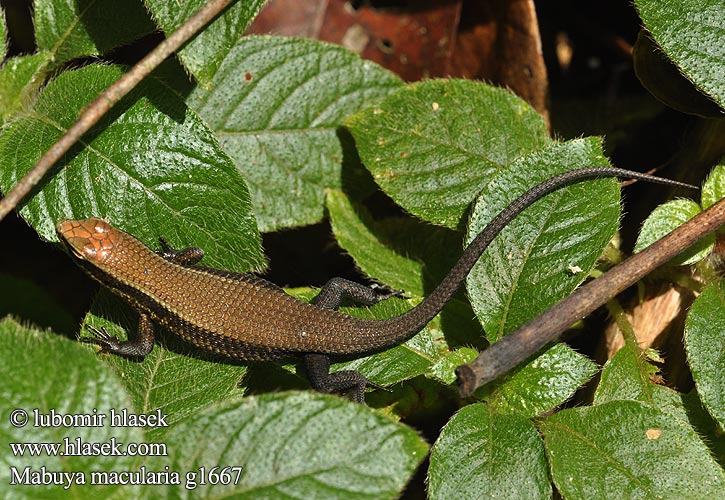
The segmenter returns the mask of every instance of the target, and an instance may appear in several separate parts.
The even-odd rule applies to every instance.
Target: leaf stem
[[[120,78],[96,97],[81,113],[77,120],[54,145],[50,147],[31,170],[14,186],[0,202],[0,221],[18,204],[45,175],[56,162],[94,125],[122,98],[128,93],[170,55],[196,34],[216,16],[237,0],[209,0],[205,5]]]
[[[615,298],[611,298],[606,305],[607,309],[613,318],[617,326],[621,332],[625,342],[631,344],[637,348],[640,353],[642,350],[639,346],[639,342],[635,332],[631,323],[618,300]]]

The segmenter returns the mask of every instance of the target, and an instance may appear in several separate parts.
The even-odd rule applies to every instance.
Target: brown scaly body
[[[86,271],[94,278],[128,300],[139,310],[196,346],[231,358],[243,360],[266,360],[280,358],[296,353],[350,354],[369,351],[385,346],[386,341],[377,337],[382,321],[358,319],[333,310],[320,308],[292,297],[275,285],[255,276],[222,271],[196,266],[184,266],[170,262],[154,252],[134,237],[97,218],[66,220],[58,224],[58,230]]]

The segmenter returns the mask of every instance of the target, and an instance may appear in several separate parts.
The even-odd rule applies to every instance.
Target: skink
[[[352,390],[353,399],[362,402],[365,387],[371,383],[356,371],[329,372],[329,355],[347,355],[373,352],[398,344],[417,333],[439,312],[455,293],[477,260],[495,237],[514,217],[541,197],[566,185],[587,178],[618,176],[692,188],[693,186],[640,173],[609,167],[590,167],[567,172],[548,179],[522,195],[496,216],[465,250],[460,258],[436,289],[418,305],[400,316],[383,320],[360,319],[335,311],[343,298],[352,298],[364,304],[372,304],[381,298],[372,288],[338,278],[330,280],[312,303],[303,302],[289,295],[277,286],[256,276],[196,266],[204,253],[199,249],[172,250],[162,241],[164,251],[154,252],[134,237],[97,218],[60,221],[56,227],[58,236],[78,265],[93,278],[130,302],[140,315],[138,335],[133,340],[121,341],[100,330],[90,339],[105,352],[142,358],[152,350],[154,341],[153,322],[162,325],[197,347],[239,360],[269,360],[303,354],[313,387],[324,392]]]

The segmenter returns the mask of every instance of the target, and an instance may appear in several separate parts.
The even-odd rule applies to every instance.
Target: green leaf
[[[465,294],[460,293],[453,297],[446,305],[439,316],[430,323],[429,327],[444,333],[446,343],[450,346],[462,346],[475,347],[481,350],[489,345],[484,336],[483,330],[472,309],[469,301],[465,298]]]
[[[427,375],[447,385],[452,385],[457,379],[457,375],[454,371],[460,366],[472,362],[478,354],[477,350],[467,347],[463,347],[446,354],[435,363],[430,369]]]
[[[660,101],[670,107],[679,111],[704,117],[722,117],[724,113],[723,109],[710,98],[702,93],[660,49],[647,31],[641,30],[633,49],[633,61],[636,74],[643,86]]]
[[[602,369],[601,379],[594,397],[594,404],[601,404],[615,400],[638,400],[656,407],[654,393],[659,387],[652,383],[650,378],[656,374],[657,368],[648,362],[640,348],[628,342],[623,348],[618,351],[605,365]],[[661,386],[662,390],[669,390]]]
[[[694,389],[690,394],[681,394],[667,387],[656,384],[652,379],[656,374],[657,368],[648,362],[646,354],[638,345],[635,336],[625,333],[625,346],[616,353],[605,365],[602,370],[601,379],[594,396],[594,404],[598,405],[617,400],[631,400],[638,401],[671,414],[694,428],[699,435],[710,449],[714,457],[720,461],[720,466],[725,465],[725,442],[720,435],[721,431],[716,423],[704,409]]]
[[[39,426],[42,422],[36,420],[33,411],[49,416],[51,410],[60,415],[109,415],[111,408],[133,410],[130,400],[116,374],[101,363],[79,343],[51,334],[25,329],[10,319],[0,320],[0,414],[4,415],[0,429],[0,439],[4,445],[0,451],[0,495],[4,498],[133,498],[139,495],[140,487],[128,485],[75,485],[66,490],[57,485],[20,484],[10,485],[11,467],[21,475],[27,466],[40,474],[42,466],[49,472],[73,472],[82,475],[90,483],[90,470],[134,471],[139,467],[138,458],[131,455],[104,455],[84,456],[43,453],[37,456],[13,454],[7,443],[64,443],[64,438],[75,444],[78,437],[84,443],[107,443],[114,439],[123,444],[144,442],[142,430],[136,427],[111,427],[109,418],[105,418],[102,426]],[[14,427],[7,422],[12,412],[19,409],[29,413],[28,427]]]
[[[379,100],[401,84],[398,78],[375,64],[337,46],[317,41],[280,37],[255,36],[242,38],[229,52],[214,79],[212,89],[207,92],[198,87],[187,99],[188,104],[200,114],[215,132],[222,145],[248,181],[261,231],[266,231],[315,223],[323,219],[325,189],[342,187],[344,166],[352,168],[349,150],[341,144],[340,127],[345,117]]]
[[[599,179],[577,183],[559,190],[534,203],[503,229],[474,267],[466,281],[472,305],[483,326],[489,341],[493,342],[548,308],[570,293],[585,279],[617,229],[620,211],[618,186],[615,179]],[[600,139],[594,137],[553,144],[545,149],[523,156],[508,168],[497,173],[478,197],[472,212],[467,239],[469,243],[502,210],[517,198],[537,184],[559,173],[587,166],[605,166],[609,163],[602,153]]]
[[[46,75],[46,68],[51,56],[49,53],[42,52],[34,55],[14,57],[6,62],[0,69],[0,123],[7,121],[14,115],[33,100]]]
[[[497,413],[483,404],[465,406],[446,424],[432,450],[428,475],[429,495],[431,499],[474,498],[549,499],[552,494],[542,442],[534,426],[524,417]]]
[[[355,204],[341,191],[332,190],[327,193],[326,203],[333,232],[339,245],[353,257],[357,266],[368,275],[377,279],[394,289],[400,289],[420,297],[424,296],[436,286],[450,269],[462,252],[462,245],[459,235],[451,231],[435,227],[407,218],[391,218],[375,222],[363,206]]]
[[[170,426],[220,401],[241,397],[243,393],[238,386],[247,370],[245,366],[218,359],[202,351],[196,350],[178,340],[172,333],[157,327],[157,344],[149,355],[141,362],[116,355],[97,356],[99,360],[112,367],[121,377],[137,411],[141,413],[153,413],[160,409],[167,417],[166,422]],[[91,310],[84,320],[84,324],[106,329],[108,333],[122,339],[137,336],[138,315],[124,302],[104,289],[94,300]],[[157,434],[164,434],[167,428],[152,428],[146,435],[158,439]],[[97,347],[89,346],[90,350],[97,351]]]
[[[692,305],[688,314],[685,327],[685,345],[689,365],[701,400],[712,416],[719,421],[725,431],[725,281],[715,285],[709,286],[700,294]]]
[[[722,425],[710,415],[704,407],[695,388],[688,393],[681,395],[678,410],[685,413],[687,420],[692,426],[711,451],[712,455],[722,468],[725,470],[725,439],[722,438],[724,434]],[[662,407],[667,411],[672,411],[668,408]]]
[[[400,289],[419,296],[425,295],[422,277],[423,264],[405,254],[392,249],[387,241],[382,240],[381,236],[375,233],[375,224],[370,215],[362,205],[354,205],[342,191],[330,190],[327,195],[326,205],[329,213],[331,226],[338,245],[353,257],[357,266],[364,272],[394,289]]]
[[[693,428],[700,438],[709,449],[711,454],[721,467],[725,467],[725,443],[722,428],[718,422],[712,418],[703,406],[694,388],[689,394],[681,394],[667,387],[652,383],[649,391],[638,393],[638,401],[668,413]],[[630,399],[626,393],[619,393],[614,400]],[[597,404],[604,402],[602,397],[597,399]]]
[[[173,455],[150,460],[152,468],[170,465],[173,470],[198,471],[200,467],[235,466],[244,468],[239,481],[226,485],[200,485],[192,491],[194,498],[379,498],[397,498],[417,466],[427,456],[427,446],[413,430],[401,424],[395,423],[364,406],[348,402],[341,398],[304,392],[268,394],[219,405],[193,416],[176,426],[164,439]],[[179,487],[168,486],[166,496],[190,495]],[[146,490],[148,498],[157,498],[164,488]]]
[[[123,2],[112,0],[95,0],[91,1],[71,0],[35,0],[34,5],[34,25],[37,44],[39,49],[50,53],[55,65],[83,56],[103,54],[112,48],[118,47],[154,30],[154,26],[141,0],[127,0]]]
[[[725,50],[722,42],[725,37],[725,7],[721,0],[676,0],[664,2],[657,0],[636,0],[635,4],[645,26],[663,51],[697,87],[721,106],[725,108],[725,81],[722,77],[725,72]]]
[[[627,342],[605,365],[602,369],[601,379],[594,396],[593,404],[600,405],[611,401],[624,400],[638,401],[672,414],[691,425],[692,416],[697,410],[696,405],[689,404],[684,400],[685,396],[665,386],[658,385],[651,380],[657,374],[657,368],[648,362],[646,356],[638,346]]]
[[[501,412],[516,414],[526,417],[534,417],[559,406],[571,398],[580,387],[598,372],[599,367],[593,362],[564,344],[556,344],[526,364],[519,367],[496,384],[485,398],[489,406]]]
[[[636,254],[659,239],[663,237],[701,212],[700,206],[693,201],[685,199],[678,199],[670,201],[659,206],[648,216],[643,225],[634,248]],[[711,233],[668,262],[672,265],[686,265],[695,263],[707,257],[713,249],[715,237]]]
[[[546,418],[538,425],[544,436],[547,455],[555,485],[565,499],[569,500],[599,498],[662,498],[725,499],[725,479],[723,472],[710,455],[706,447],[689,425],[668,413],[634,401],[613,401],[599,406],[568,409]]]
[[[210,23],[177,53],[184,65],[202,86],[209,88],[217,86],[211,82],[222,63],[264,4],[266,0],[243,0],[235,3]],[[159,26],[168,36],[178,28],[189,18],[204,6],[206,0],[176,0],[172,2],[165,0],[145,0],[146,5]]]
[[[158,237],[163,236],[176,248],[195,245],[207,251],[204,264],[243,271],[261,267],[263,259],[246,185],[229,158],[222,151],[212,133],[168,88],[152,80],[148,80],[123,100],[64,157],[32,197],[26,199],[21,213],[45,239],[56,240],[54,225],[59,219],[101,216],[140,239],[153,248],[158,248]],[[106,66],[89,66],[80,70],[65,72],[45,88],[34,108],[12,123],[0,138],[0,188],[6,193],[74,121],[81,108],[122,73],[118,68]]]
[[[636,332],[618,302],[612,301],[608,307],[620,330],[625,344],[603,367],[599,385],[594,396],[594,404],[600,404],[615,400],[634,400],[641,401],[655,407],[659,407],[659,402],[664,402],[667,406],[674,402],[674,391],[653,384],[653,378],[657,372],[657,368],[649,362],[650,358],[660,360],[659,355],[654,351],[647,351],[640,348]]]
[[[701,203],[703,211],[716,203],[725,196],[725,163],[722,162],[714,167],[714,168],[703,185],[701,196]]]
[[[346,124],[354,136],[362,160],[382,189],[405,210],[427,221],[454,228],[460,225],[468,207],[477,195],[496,174],[522,155],[546,145],[548,141],[546,126],[540,115],[525,102],[506,90],[466,80],[435,80],[409,85],[390,95],[378,106],[366,110],[348,119]]]

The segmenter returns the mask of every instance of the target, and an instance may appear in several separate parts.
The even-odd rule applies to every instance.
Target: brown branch
[[[125,74],[100,94],[81,113],[78,119],[54,145],[50,147],[31,170],[14,186],[0,202],[0,221],[19,203],[65,153],[122,98],[169,56],[191,38],[217,15],[236,0],[210,0],[196,13]]]
[[[504,374],[534,354],[577,321],[587,316],[610,299],[680,253],[688,247],[725,224],[725,198],[720,201],[637,254],[616,266],[599,278],[585,285],[511,334],[506,336],[485,350],[473,362],[456,368],[461,396],[468,397],[478,388]]]

